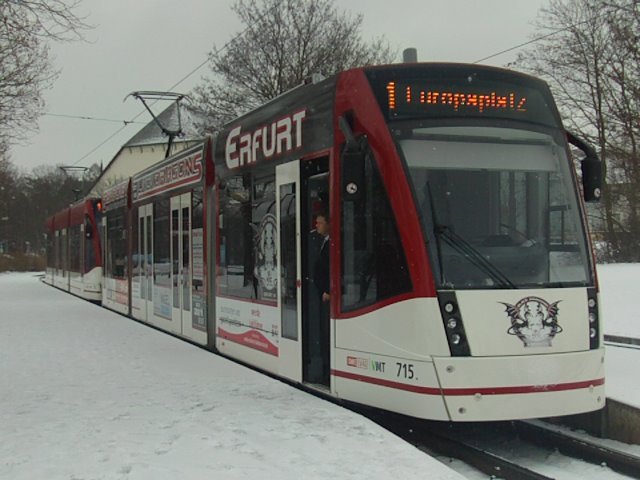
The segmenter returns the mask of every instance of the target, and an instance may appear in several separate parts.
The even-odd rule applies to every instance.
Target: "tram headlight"
[[[588,307],[590,308],[594,308],[596,306],[596,302],[594,298],[589,298],[588,303]]]
[[[597,319],[595,312],[589,312],[588,317],[591,324],[595,323]]]
[[[446,337],[447,344],[452,357],[467,357],[471,355],[470,349],[466,335],[462,310],[457,300],[455,291],[448,290],[446,291],[438,291],[438,301],[442,324]]]
[[[592,327],[591,329],[590,327],[590,338],[595,340],[597,333],[596,329]]]

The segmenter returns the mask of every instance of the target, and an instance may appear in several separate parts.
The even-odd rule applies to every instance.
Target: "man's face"
[[[328,235],[329,233],[329,224],[324,216],[317,216],[316,221],[316,231],[320,234],[324,236]]]

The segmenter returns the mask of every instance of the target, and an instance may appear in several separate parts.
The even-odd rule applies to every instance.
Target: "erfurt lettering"
[[[225,151],[225,158],[228,168],[233,169],[255,163],[259,160],[267,160],[301,147],[303,143],[302,134],[302,123],[306,115],[306,110],[302,110],[249,132],[243,132],[241,126],[237,126],[230,130],[226,140]]]

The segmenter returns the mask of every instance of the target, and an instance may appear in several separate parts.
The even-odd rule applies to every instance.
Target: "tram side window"
[[[61,230],[55,231],[55,240],[54,245],[55,257],[54,262],[55,274],[58,275],[60,274],[61,266],[61,247],[60,249],[61,241],[61,234],[62,234]]]
[[[61,232],[59,247],[60,245],[60,268],[63,274],[68,270],[68,262],[67,255],[68,249],[67,238],[67,230],[63,229]]]
[[[252,216],[252,229],[254,233],[251,248],[252,256],[254,291],[255,299],[267,302],[277,302],[277,241],[275,183],[275,178],[271,172],[267,177],[257,177],[253,179]],[[281,206],[286,212],[295,211],[295,202],[291,203],[295,196],[288,195],[280,200],[285,204]]]
[[[126,229],[124,213],[124,209],[117,209],[107,213],[107,237],[108,241],[106,246],[107,264],[108,273],[110,273],[111,278],[126,278],[127,274],[127,244]]]
[[[141,256],[142,254],[139,250],[139,223],[143,220],[139,220],[139,212],[138,207],[132,210],[134,214],[132,217],[131,230],[132,262],[132,277],[134,282],[138,282],[142,271],[142,260]]]
[[[276,285],[276,275],[275,184],[273,174],[252,177],[249,173],[227,179],[221,193],[220,246],[220,267],[218,279],[219,290],[221,294],[243,298],[271,302],[277,302]]]
[[[200,187],[193,190],[192,195],[192,217],[191,228],[193,267],[193,271],[192,288],[194,292],[204,293],[204,236],[203,224],[204,222],[203,189]]]
[[[80,225],[77,225],[70,227],[69,232],[70,252],[69,265],[69,270],[72,272],[81,272],[81,259],[80,255],[81,249],[81,232]]]
[[[220,291],[224,294],[246,298],[252,298],[253,280],[252,268],[253,258],[252,252],[253,236],[251,202],[251,181],[250,174],[245,174],[228,179],[221,193],[221,208],[222,216],[220,228]]]
[[[170,198],[163,198],[154,202],[153,235],[154,284],[158,286],[171,287],[171,267],[170,234]]]
[[[47,265],[47,269],[51,269],[55,268],[54,249],[54,232],[49,232],[46,236],[46,245]]]
[[[84,267],[85,273],[91,270],[96,264],[96,254],[94,246],[94,236],[98,235],[97,230],[93,225],[88,215],[85,219],[85,231],[84,240],[85,250]]]
[[[367,306],[396,295],[408,292],[412,289],[411,281],[395,218],[384,186],[373,155],[369,153],[366,160],[364,192],[360,200],[343,202],[341,233],[342,233],[342,311],[350,311]]]

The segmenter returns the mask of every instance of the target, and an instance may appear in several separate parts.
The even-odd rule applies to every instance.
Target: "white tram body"
[[[421,418],[448,421],[481,421],[548,417],[594,411],[604,407],[604,354],[597,282],[580,191],[587,201],[595,200],[600,165],[589,147],[565,132],[546,83],[511,71],[473,65],[415,64],[353,69],[319,82],[303,85],[234,121],[213,138],[149,167],[104,195],[102,305],[290,381],[324,391],[328,395]],[[324,240],[330,247],[330,301],[324,304],[313,280]],[[582,164],[582,186],[574,171],[566,138],[588,154]],[[330,212],[330,233],[326,240],[313,230],[315,217]]]

